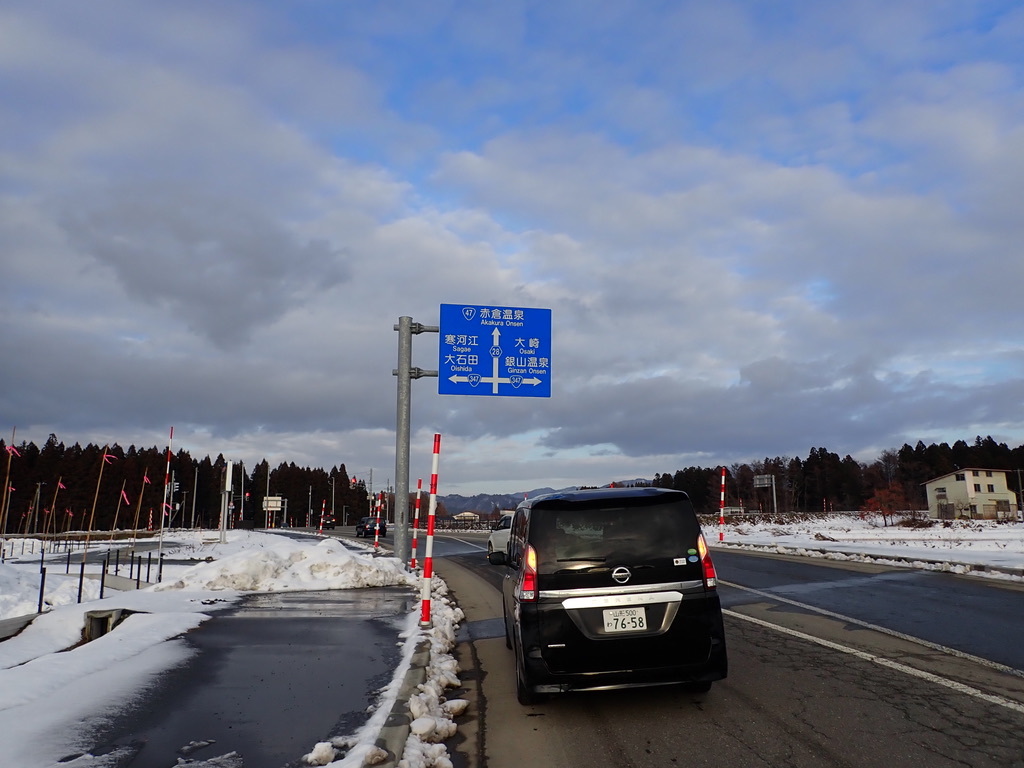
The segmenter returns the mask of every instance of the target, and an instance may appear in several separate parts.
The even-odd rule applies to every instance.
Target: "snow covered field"
[[[187,651],[178,637],[248,592],[337,589],[420,584],[393,557],[375,556],[370,548],[355,543],[356,552],[333,539],[294,540],[267,533],[233,530],[222,545],[213,531],[167,533],[163,551],[176,560],[195,559],[194,566],[165,564],[163,584],[121,594],[108,589],[106,599],[98,601],[99,582],[85,582],[85,603],[77,605],[78,577],[49,572],[46,591],[47,611],[19,635],[0,643],[0,741],[7,764],[28,768],[48,766],[74,750],[73,726],[104,703],[123,700],[160,672],[181,663]],[[1024,571],[1024,524],[966,520],[922,529],[883,525],[880,519],[854,515],[816,516],[783,524],[761,516],[724,525],[721,545],[716,526],[704,526],[711,547],[749,547],[814,557],[889,562],[903,566],[976,573],[987,577],[1020,580]],[[370,763],[381,757],[374,743],[399,693],[417,647],[429,643],[431,650],[426,681],[409,701],[414,720],[402,764],[408,768],[451,768],[444,741],[456,731],[455,717],[465,709],[465,700],[446,700],[445,691],[459,684],[457,667],[451,653],[462,611],[447,599],[447,587],[436,577],[433,584],[433,628],[427,632],[418,628],[418,612],[410,615],[403,636],[403,661],[362,728],[345,738],[310,746],[307,763],[347,768]],[[0,565],[0,618],[35,613],[39,587],[39,554],[25,554]],[[81,640],[84,610],[121,607],[137,611],[108,635],[64,653]],[[196,768],[234,768],[242,763],[230,753],[214,760],[181,763]],[[65,768],[103,768],[105,759],[88,756],[60,764]],[[980,565],[1000,570],[978,572]]]
[[[826,516],[812,516],[797,522],[776,523],[770,521],[770,516],[758,516],[749,522],[735,518],[723,528],[724,546],[765,550],[815,557],[877,562],[958,573],[971,573],[988,577],[1020,581],[1024,575],[1024,523],[975,520],[936,522],[930,527],[907,527],[900,525],[884,525],[881,517],[851,513]],[[717,526],[705,526],[705,535],[712,547],[719,546]]]

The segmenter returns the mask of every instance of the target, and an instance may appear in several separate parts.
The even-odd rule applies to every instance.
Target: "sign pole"
[[[219,542],[223,544],[228,540],[226,534],[228,526],[229,507],[232,485],[232,462],[227,460],[224,470],[224,483],[222,493],[221,515],[219,527]]]
[[[396,473],[394,539],[394,554],[403,564],[409,561],[408,533],[409,509],[409,487],[411,400],[411,381],[415,378],[439,376],[437,371],[426,371],[412,367],[412,335],[427,332],[439,333],[439,326],[426,326],[413,322],[411,317],[402,316],[394,327],[399,333],[398,366],[392,373],[398,377],[396,427]]]

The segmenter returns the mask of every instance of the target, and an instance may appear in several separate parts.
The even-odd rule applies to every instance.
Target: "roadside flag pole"
[[[425,628],[431,626],[431,585],[433,573],[433,555],[432,557],[437,501],[437,482],[441,435],[435,432],[433,445],[432,470],[430,480],[425,552],[421,588],[421,612],[420,627]]]
[[[115,537],[117,525],[119,518],[119,512],[123,502],[130,507],[130,501],[129,501],[125,490],[127,481],[127,478],[123,479],[121,492],[115,512],[114,520],[111,529],[109,542],[112,544]]]
[[[158,555],[162,557],[162,553],[164,526],[164,517],[166,510],[170,508],[170,499],[169,495],[171,488],[170,470],[171,456],[171,443],[173,440],[173,425],[170,429],[169,440],[166,453],[166,463],[163,501],[160,511]]]
[[[411,549],[410,570],[415,572],[417,568],[417,541],[421,503],[422,485],[422,478],[417,480],[417,486],[416,497],[414,507],[414,514],[412,530]]]
[[[53,532],[55,537],[58,534],[56,516],[57,518],[56,509],[57,497],[60,490],[65,488],[62,482],[62,474],[58,479],[54,492],[53,500],[50,507],[51,511],[50,518],[47,518],[47,524],[44,528],[44,535],[48,532],[50,523],[52,519],[54,530]]]
[[[132,553],[134,554],[137,543],[141,508],[146,485],[151,483],[148,477],[148,465],[144,470],[143,477],[135,513],[132,537]]]
[[[102,456],[100,464],[100,469],[90,515],[87,527],[85,540],[83,550],[83,565],[85,564],[87,557],[96,510],[104,466],[114,457],[106,452],[110,445],[105,445],[102,451]]]
[[[11,442],[6,446],[7,458],[6,472],[4,481],[2,497],[0,497],[0,537],[6,537],[6,531],[8,516],[7,512],[9,505],[10,477],[12,457],[16,455],[20,455],[14,445],[16,430],[16,426],[12,430]]]
[[[724,513],[725,505],[726,483],[726,468],[722,465],[721,472],[720,512],[719,517],[719,542],[724,541]]]

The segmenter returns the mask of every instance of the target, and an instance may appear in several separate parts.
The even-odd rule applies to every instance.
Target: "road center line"
[[[977,664],[981,665],[1000,672],[1018,677],[1024,678],[1024,671],[981,657],[894,630],[808,604],[779,596],[769,592],[721,580],[717,583],[754,594],[775,601],[785,603],[812,612],[881,633]]]
[[[1024,705],[1006,698],[986,693],[978,689],[892,660],[791,629],[727,609],[722,609],[725,615],[742,620],[843,653],[928,681],[966,695],[1024,714]]]

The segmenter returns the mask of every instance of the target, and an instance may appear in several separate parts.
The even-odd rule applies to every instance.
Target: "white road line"
[[[1006,698],[986,693],[970,686],[882,657],[820,638],[730,610],[722,609],[725,615],[752,623],[763,627],[871,662],[936,684],[966,695],[1024,714],[1024,705]]]
[[[468,541],[450,534],[443,534],[444,538],[449,540],[453,540],[481,550],[486,550],[486,546],[482,546],[477,543]]]
[[[1024,671],[981,657],[878,625],[787,598],[768,592],[721,580],[717,583],[751,593],[771,600],[788,604],[809,611],[878,632],[972,662],[1006,674],[1024,678]]]

